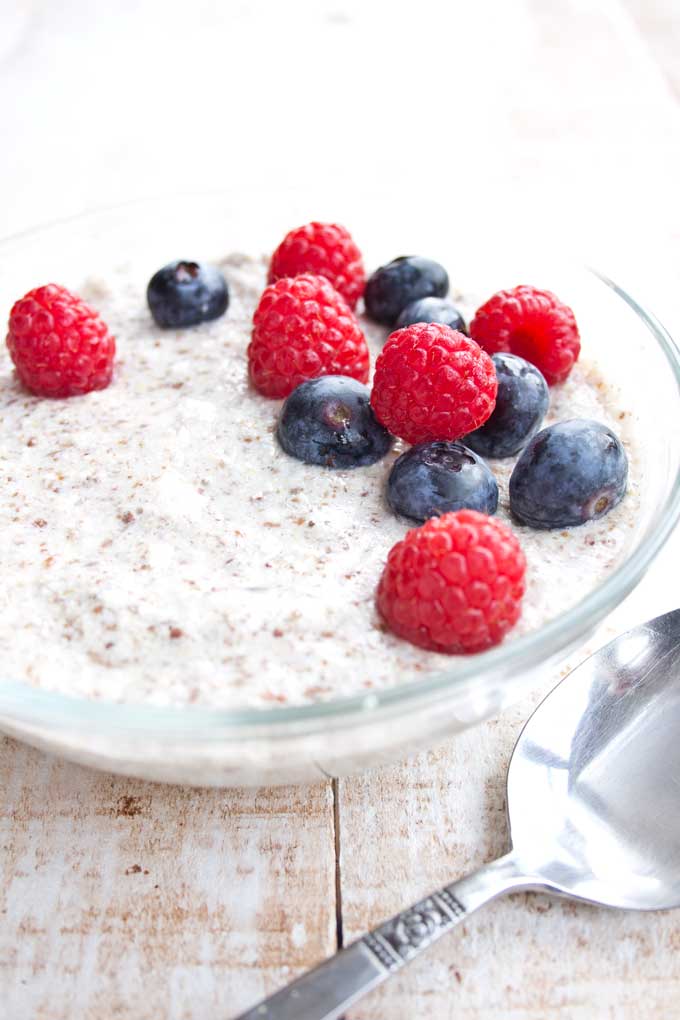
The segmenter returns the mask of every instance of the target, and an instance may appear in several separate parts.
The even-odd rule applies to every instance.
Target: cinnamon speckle
[[[142,814],[143,809],[139,798],[131,795],[121,795],[118,800],[115,813],[117,817],[134,817]]]

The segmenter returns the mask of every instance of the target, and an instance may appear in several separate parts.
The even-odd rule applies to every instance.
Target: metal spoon
[[[680,609],[631,630],[598,651],[561,682],[538,707],[520,734],[511,759],[506,784],[512,848],[508,854],[410,907],[238,1018],[242,1020],[332,1020],[482,905],[508,891],[537,890],[617,908],[652,910],[680,906]]]

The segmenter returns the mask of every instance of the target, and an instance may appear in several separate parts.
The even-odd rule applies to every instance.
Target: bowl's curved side
[[[213,785],[235,785],[313,780],[381,763],[443,739],[494,714],[537,682],[539,672],[549,682],[556,666],[593,631],[599,622],[632,590],[668,538],[680,515],[680,445],[673,441],[680,412],[680,353],[664,327],[608,277],[562,267],[565,290],[592,294],[603,306],[603,321],[626,315],[637,364],[642,356],[654,383],[640,398],[639,412],[650,435],[658,435],[646,483],[646,503],[630,553],[604,581],[563,617],[534,632],[457,665],[455,673],[432,676],[362,697],[339,698],[323,704],[233,711],[170,708],[79,700],[11,681],[0,684],[0,728],[14,736],[83,763],[144,778]],[[85,266],[100,272],[130,254],[142,273],[178,249],[211,253],[225,247],[244,248],[252,235],[255,246],[266,247],[280,232],[280,225],[308,218],[308,208],[263,204],[261,195],[252,206],[227,196],[212,195],[128,205],[46,227],[0,243],[0,260],[8,269],[0,280],[0,307],[7,308],[16,294],[54,275],[53,266],[59,264],[61,281],[76,286]],[[445,259],[445,255],[422,239],[415,222],[406,233],[415,250],[427,250]],[[552,278],[542,257],[538,278]],[[485,265],[489,248],[479,243]],[[499,282],[509,281],[498,269]]]

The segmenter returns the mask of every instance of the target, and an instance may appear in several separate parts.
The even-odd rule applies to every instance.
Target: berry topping
[[[595,421],[572,419],[545,428],[532,439],[518,460],[511,476],[509,489],[511,510],[518,520],[535,528],[546,529],[574,526],[602,517],[620,502],[626,492],[627,472],[627,457],[621,442],[609,428]]]
[[[404,307],[418,299],[429,296],[443,297],[448,293],[449,282],[447,273],[441,265],[431,260],[417,256],[402,256],[375,271],[369,278],[365,286],[364,298],[367,314],[377,322],[393,326]]]
[[[487,420],[494,408],[497,386],[494,366],[489,356],[470,338],[444,325],[419,323],[392,333],[377,359],[371,401],[378,420],[395,435],[412,444],[436,440],[455,440],[479,427]]]
[[[580,351],[580,338],[573,311],[552,293],[522,284],[511,290],[498,292],[479,308],[470,324],[470,335],[490,354],[507,351],[526,359],[540,370],[550,386],[562,382],[568,377]]]
[[[414,446],[395,461],[388,479],[387,501],[395,513],[420,522],[445,513],[465,509],[472,509],[487,514],[495,513],[498,502],[498,487],[492,472],[480,457],[460,443],[438,441]]]
[[[492,356],[498,382],[498,389],[495,409],[485,424],[465,438],[465,443],[482,456],[493,458],[505,458],[518,453],[539,429],[549,406],[549,390],[544,378],[537,368],[521,358],[508,354],[500,353]]]
[[[15,304],[10,313],[7,340],[8,349],[20,380],[31,392],[48,397],[67,397],[105,388],[111,382],[116,343],[99,314],[76,295],[61,286],[52,284],[33,289]]]
[[[421,647],[448,654],[478,652],[498,643],[519,619],[525,586],[525,558],[518,541],[510,529],[500,521],[471,510],[464,510],[434,518],[412,530],[391,549],[378,587],[377,608],[393,633]]]
[[[304,462],[338,469],[364,466],[380,460],[390,449],[392,437],[377,421],[370,406],[370,394],[368,387],[352,378],[341,376],[326,376],[301,383],[284,402],[277,430],[278,440],[286,453]]]
[[[183,328],[220,317],[228,307],[229,299],[227,284],[221,272],[215,267],[190,261],[178,260],[167,265],[155,273],[148,284],[147,299],[151,313],[157,325],[163,328]]]
[[[269,284],[282,277],[290,277],[308,273],[325,277],[345,299],[352,309],[364,291],[365,275],[361,253],[346,228],[340,225],[313,222],[289,232],[272,255],[268,280]]]
[[[324,375],[346,375],[365,383],[369,373],[369,353],[365,338],[355,317],[344,300],[324,277],[304,274],[293,278],[283,278],[268,286],[264,291],[254,315],[254,327],[248,351],[249,371],[252,383],[259,392],[268,397],[286,397],[302,382]]]
[[[388,477],[387,500],[394,513],[422,523],[431,517],[463,509],[473,509],[488,515],[496,512],[498,501],[498,487],[493,474],[481,458],[458,442],[435,441],[414,446],[396,460]]]
[[[463,317],[459,310],[447,299],[436,297],[425,297],[411,302],[403,308],[395,324],[398,329],[420,322],[444,324],[455,330],[467,334],[467,328]]]

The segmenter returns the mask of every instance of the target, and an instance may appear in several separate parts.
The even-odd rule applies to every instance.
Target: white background
[[[116,0],[0,0],[0,236],[97,207],[147,196],[211,190],[251,191],[310,192],[354,200],[357,232],[371,195],[388,196],[397,221],[401,206],[420,209],[432,227],[465,240],[479,228],[492,233],[496,222],[503,247],[534,235],[555,251],[570,250],[619,279],[674,330],[680,331],[678,287],[680,108],[633,14],[666,7],[635,0],[469,0],[364,0]],[[659,570],[653,587],[667,587]],[[606,67],[601,53],[612,42]]]
[[[357,196],[357,217],[362,195],[376,190],[394,193],[396,203],[422,206],[424,216],[440,217],[446,230],[499,216],[513,217],[529,231],[544,226],[558,247],[566,242],[584,250],[644,247],[643,263],[667,232],[659,200],[678,185],[667,153],[680,151],[678,112],[627,8],[616,0],[477,0],[473,2],[354,0],[191,0],[93,0],[2,0],[0,7],[0,171],[4,200],[0,206],[0,235],[86,209],[148,195],[214,189],[315,187]],[[600,56],[614,25],[617,44],[605,69]],[[603,10],[583,28],[579,11]],[[664,122],[665,151],[658,152],[659,123]]]
[[[680,90],[677,0],[230,0],[0,0],[0,236],[94,208],[145,196],[219,190],[323,194],[355,208],[356,234],[375,194],[389,199],[393,224],[407,207],[464,248],[475,232],[498,233],[505,250],[514,238],[580,254],[620,280],[680,335]],[[229,1015],[335,948],[333,802],[330,787],[304,791],[184,791],[92,775],[0,739],[0,1002],[10,988],[11,1020],[196,1019]],[[471,923],[469,942],[444,945],[354,1014],[362,1020],[452,1020],[464,1002],[466,1020],[511,1015],[513,1020],[592,1020],[594,996],[615,1020],[656,1020],[677,1004],[677,944],[670,919],[599,912],[514,899]],[[344,931],[351,937],[455,872],[500,851],[503,838],[502,774],[525,706],[404,767],[341,783]],[[677,605],[678,534],[614,621],[618,627]],[[451,994],[451,968],[461,965],[461,1000]]]

